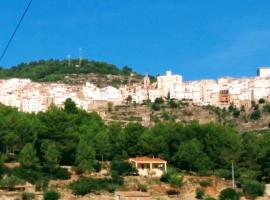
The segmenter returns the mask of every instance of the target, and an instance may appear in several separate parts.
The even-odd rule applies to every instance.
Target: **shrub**
[[[168,103],[170,108],[178,108],[179,106],[179,105],[175,100],[171,99],[168,101]]]
[[[260,103],[258,104],[264,104],[265,103],[265,99],[261,98],[260,98],[258,102]]]
[[[233,111],[233,116],[236,118],[240,116],[240,111],[237,109]]]
[[[107,104],[107,108],[108,112],[112,112],[113,108],[113,103],[112,102],[108,102]]]
[[[205,194],[205,192],[203,188],[197,188],[195,192],[196,192],[196,198],[198,199],[202,199]]]
[[[161,108],[160,104],[154,103],[152,105],[152,109],[155,111],[159,111]]]
[[[206,196],[203,200],[217,200],[215,198],[210,196]]]
[[[35,198],[35,194],[34,193],[30,193],[24,192],[22,194],[22,200],[34,200]]]
[[[124,182],[122,177],[121,177],[117,171],[113,171],[111,172],[112,182],[119,185],[123,185]]]
[[[160,181],[168,183],[173,187],[181,187],[183,184],[183,176],[180,176],[176,171],[172,169],[168,169],[167,172],[163,173],[163,174],[160,179]]]
[[[138,183],[137,188],[138,186],[138,190],[143,192],[147,192],[147,185],[146,184]]]
[[[231,171],[226,169],[219,169],[215,171],[215,174],[220,177],[222,178],[229,179],[231,178]]]
[[[270,104],[268,103],[263,106],[263,111],[269,113],[270,113]]]
[[[172,187],[181,187],[183,184],[183,177],[178,175],[179,174],[175,174],[171,176],[170,175],[168,182]]]
[[[25,181],[24,180],[13,175],[12,175],[8,177],[6,177],[0,181],[0,185],[1,187],[5,187],[10,190],[12,190],[13,189],[15,185],[20,184],[24,184]]]
[[[208,181],[202,181],[199,183],[201,187],[205,187],[213,185],[212,184],[211,180],[206,180]]]
[[[232,188],[229,188],[222,190],[219,197],[220,199],[221,200],[238,200],[240,199],[240,195],[233,189]]]
[[[53,178],[55,179],[66,180],[70,178],[70,175],[67,169],[61,168],[57,168],[53,173]]]
[[[265,186],[257,181],[255,180],[247,180],[242,183],[242,187],[243,193],[247,196],[251,198],[255,198],[259,196],[262,196],[264,194]]]
[[[100,172],[101,170],[101,163],[97,161],[96,160],[93,164],[93,169],[94,167],[95,172]]]
[[[261,113],[260,110],[255,110],[251,113],[250,118],[253,120],[257,120],[261,117]]]
[[[159,104],[163,104],[164,102],[163,98],[159,97],[160,98],[156,98],[154,102],[154,103]]]
[[[137,170],[131,163],[124,161],[112,161],[111,166],[111,170],[114,171],[118,172],[119,175],[132,175],[137,174]]]
[[[44,200],[56,200],[60,199],[60,194],[58,192],[54,191],[50,190],[52,191],[46,191],[44,194]]]
[[[169,189],[171,190],[167,190],[166,193],[168,195],[179,195],[180,192],[179,191],[174,189]]]

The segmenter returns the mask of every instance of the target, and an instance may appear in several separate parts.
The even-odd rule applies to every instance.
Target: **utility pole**
[[[235,184],[234,171],[234,165],[232,160],[232,188],[235,189]]]

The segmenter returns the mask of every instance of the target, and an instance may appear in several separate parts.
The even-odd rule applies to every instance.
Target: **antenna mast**
[[[79,60],[79,66],[81,66],[82,62],[82,48],[79,48],[79,55],[80,53]]]
[[[71,64],[71,60],[69,59],[71,59],[71,55],[69,53],[68,56],[68,66],[72,65]]]

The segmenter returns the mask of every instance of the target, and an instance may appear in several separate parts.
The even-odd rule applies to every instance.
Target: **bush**
[[[261,114],[260,110],[255,110],[251,113],[250,118],[250,119],[254,120],[258,120],[261,116]]]
[[[180,176],[176,171],[172,169],[168,169],[167,172],[163,173],[163,174],[160,179],[160,181],[168,183],[173,187],[181,187],[183,184],[183,176]]]
[[[113,171],[111,172],[112,182],[119,185],[123,185],[124,181],[122,177],[121,177],[117,171]]]
[[[169,189],[171,190],[167,190],[166,193],[168,195],[179,195],[180,192],[179,191],[174,189]]]
[[[221,178],[230,179],[231,179],[231,171],[226,169],[219,169],[215,171],[215,174]]]
[[[233,116],[236,118],[240,116],[240,111],[237,109],[233,111]]]
[[[125,161],[112,161],[111,166],[111,170],[114,171],[118,172],[119,175],[133,175],[138,173],[136,168],[130,163]]]
[[[138,186],[138,190],[143,192],[147,192],[147,185],[140,183],[138,183],[137,188]]]
[[[50,190],[52,191],[46,191],[44,194],[44,200],[56,200],[60,199],[60,194],[58,192],[54,191]]]
[[[9,190],[12,190],[13,189],[15,185],[20,184],[24,184],[25,182],[24,180],[20,178],[13,175],[12,175],[8,177],[6,177],[0,181],[0,185],[1,187],[5,187]]]
[[[174,101],[176,100],[170,99],[168,102],[170,108],[178,108],[179,106],[180,105],[176,102]]]
[[[251,198],[255,198],[259,196],[262,196],[264,194],[265,186],[257,181],[255,180],[247,180],[243,182],[241,186],[242,186],[243,193],[247,196]]]
[[[199,183],[201,187],[207,187],[212,185],[212,184],[211,180],[206,180],[208,181],[202,181]]]
[[[53,173],[53,179],[57,179],[64,180],[70,179],[70,175],[67,169],[61,168],[57,168]]]
[[[101,163],[97,161],[96,160],[93,164],[93,169],[94,167],[95,172],[100,172],[101,170]]]
[[[173,174],[175,175],[170,176],[168,182],[172,187],[181,187],[183,184],[183,176],[179,176],[178,174]]]
[[[107,178],[101,179],[87,178],[83,177],[78,180],[71,183],[70,183],[69,187],[72,191],[73,194],[78,195],[84,195],[93,192],[104,190],[111,192],[113,192],[117,186],[123,184],[123,179],[115,172],[116,173],[112,174],[112,179],[105,179]]]
[[[205,194],[205,192],[203,188],[197,188],[195,192],[196,192],[196,198],[198,199],[202,199]]]
[[[221,200],[238,200],[240,199],[240,195],[233,189],[232,188],[229,188],[222,190],[219,197],[220,199]]]
[[[35,198],[35,194],[34,193],[30,193],[24,192],[22,194],[22,200],[34,200]]]
[[[269,113],[270,113],[270,104],[268,103],[263,106],[263,111]]]
[[[154,103],[152,105],[152,109],[155,111],[159,111],[161,108],[160,104]]]
[[[156,98],[154,102],[154,103],[159,104],[163,104],[164,102],[163,98],[159,97],[160,98]]]
[[[261,98],[260,98],[258,102],[260,103],[258,104],[264,104],[265,103],[265,99]]]
[[[204,200],[216,200],[214,197],[208,196],[203,199]]]

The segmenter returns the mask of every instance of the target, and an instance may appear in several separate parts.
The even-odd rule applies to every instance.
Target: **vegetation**
[[[270,150],[270,132],[266,131],[262,133],[251,132],[238,134],[233,128],[215,123],[201,125],[197,122],[185,123],[170,121],[159,123],[149,128],[144,127],[138,123],[130,123],[124,126],[117,123],[105,124],[97,113],[88,113],[76,107],[74,102],[67,100],[63,109],[52,106],[45,112],[34,114],[23,113],[14,108],[0,105],[0,174],[6,174],[0,183],[11,189],[15,184],[27,181],[42,189],[46,188],[49,180],[54,179],[68,179],[70,174],[59,166],[64,165],[69,165],[74,167],[78,174],[82,175],[90,172],[99,171],[101,167],[100,162],[105,161],[111,161],[111,178],[96,180],[92,178],[82,178],[70,185],[75,194],[85,194],[94,190],[104,190],[112,191],[123,184],[122,176],[136,174],[134,167],[124,161],[131,157],[141,156],[158,157],[167,160],[169,165],[176,169],[171,172],[170,170],[162,176],[161,180],[168,183],[174,187],[180,187],[183,183],[181,172],[204,174],[214,174],[231,179],[231,162],[234,160],[236,180],[256,180],[260,182],[270,182],[269,162]],[[18,161],[22,164],[20,168],[9,170],[2,168],[5,161]],[[253,194],[248,192],[249,184],[243,182],[243,189],[247,195]]]
[[[51,190],[47,191],[44,193],[44,200],[56,200],[60,199],[60,194],[58,192]]]
[[[26,192],[22,193],[22,200],[34,200],[35,198],[35,194],[33,193],[29,193]]]
[[[202,199],[204,197],[205,193],[204,189],[202,188],[197,188],[195,192],[196,194],[196,198],[198,199]]]
[[[247,180],[242,183],[242,188],[244,195],[245,195],[250,198],[254,199],[259,196],[262,196],[264,194],[265,186],[257,181],[255,180]]]
[[[177,173],[175,169],[170,168],[162,175],[160,180],[162,181],[170,184],[170,186],[175,187],[181,187],[183,184],[183,176],[182,176],[178,173]]]
[[[94,73],[102,75],[110,74],[115,75],[122,75],[127,76],[133,73],[132,69],[126,66],[122,69],[118,69],[115,65],[109,64],[104,62],[90,61],[86,59],[83,59],[79,67],[79,59],[74,59],[70,60],[70,65],[68,60],[55,60],[51,59],[49,60],[41,60],[33,62],[27,63],[22,63],[18,65],[11,68],[0,68],[0,79],[15,78],[13,77],[22,78],[29,78],[34,81],[43,82],[47,82],[47,81],[51,82],[56,81],[63,80],[66,75],[75,74],[81,74]]]
[[[81,178],[78,180],[71,183],[69,187],[73,192],[76,195],[84,195],[92,192],[104,190],[111,192],[114,192],[115,188],[118,186],[123,184],[124,183],[120,181],[112,175],[112,179],[108,179],[104,178],[105,179],[84,178],[86,177]]]
[[[223,189],[225,190],[221,191],[220,196],[219,195],[220,200],[230,200],[228,199],[233,200],[240,200],[240,196],[235,190],[231,188],[226,188],[228,189]]]
[[[257,120],[261,117],[261,113],[260,110],[257,109],[255,110],[251,113],[250,118],[253,120]]]

